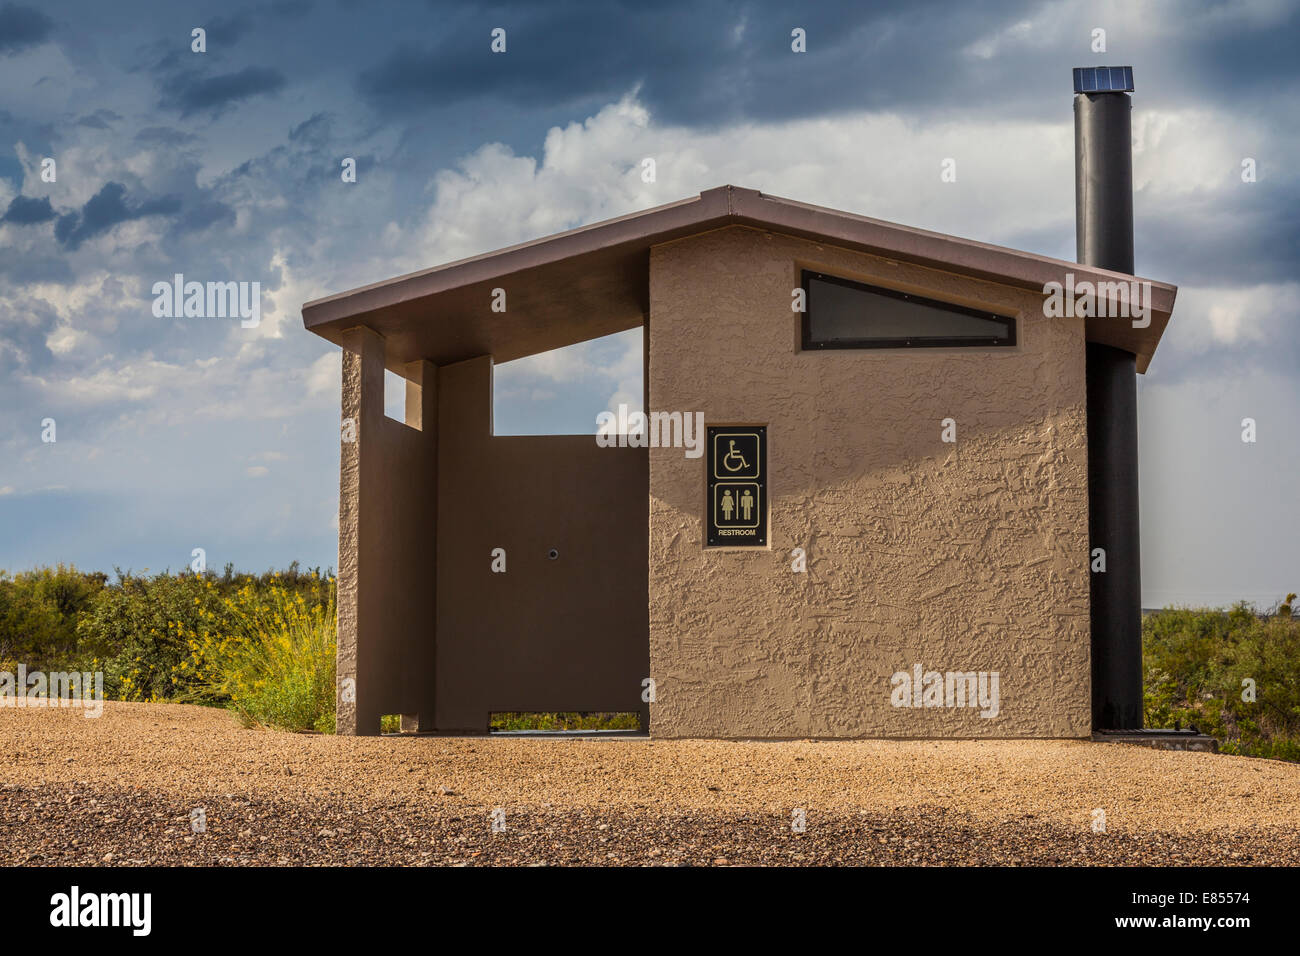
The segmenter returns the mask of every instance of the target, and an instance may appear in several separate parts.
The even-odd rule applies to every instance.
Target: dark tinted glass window
[[[803,282],[806,297],[803,324],[803,345],[804,349],[914,347],[1011,346],[1015,344],[1015,319],[822,274],[804,271]]]

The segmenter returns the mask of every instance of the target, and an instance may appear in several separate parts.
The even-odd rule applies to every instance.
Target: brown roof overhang
[[[439,365],[489,353],[499,363],[640,326],[648,312],[649,250],[655,245],[729,225],[749,226],[1042,293],[1048,282],[1064,283],[1069,272],[1076,282],[1149,282],[1150,326],[1135,329],[1128,320],[1112,318],[1087,319],[1087,338],[1135,353],[1139,371],[1145,371],[1171,314],[1177,289],[1174,285],[792,201],[733,186],[721,186],[691,198],[319,299],[303,305],[304,327],[339,345],[346,330],[364,324],[384,336],[390,369],[423,357]],[[491,312],[493,288],[506,289],[507,311]]]

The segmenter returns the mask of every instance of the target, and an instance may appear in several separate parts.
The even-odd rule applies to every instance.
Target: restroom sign
[[[767,546],[766,426],[708,426],[707,431],[707,491],[706,514],[707,543],[711,546]]]

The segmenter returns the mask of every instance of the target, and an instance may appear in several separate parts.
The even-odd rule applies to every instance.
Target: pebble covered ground
[[[1300,865],[1300,764],[1075,741],[920,741],[754,742],[685,740],[389,737],[349,738],[244,729],[225,711],[180,705],[108,703],[99,719],[86,719],[79,710],[0,709],[0,865],[85,865],[598,865],[1281,864]],[[1098,809],[1105,812],[1105,832],[1093,832]]]

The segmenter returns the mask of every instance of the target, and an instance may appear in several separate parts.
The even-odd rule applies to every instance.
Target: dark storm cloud
[[[1246,184],[1238,182],[1226,196],[1221,193],[1194,193],[1179,197],[1176,203],[1144,209],[1135,221],[1135,248],[1138,272],[1178,284],[1202,286],[1241,286],[1296,280],[1300,253],[1300,222],[1295,213],[1300,207],[1300,181],[1292,180],[1266,186],[1262,183]]]
[[[203,25],[206,32],[206,40],[210,50],[213,45],[228,45],[233,44],[252,30],[253,26],[253,19],[247,10],[228,16],[222,16],[208,21]]]
[[[52,207],[48,197],[43,197],[39,199],[18,195],[11,201],[4,215],[0,217],[0,221],[17,225],[29,225],[43,223],[55,218],[56,214]]]
[[[1102,17],[1084,7],[1064,8],[1052,30],[1068,39],[1042,44],[1029,24],[1044,8],[1034,0],[986,0],[954,5],[926,0],[864,4],[845,2],[803,7],[767,0],[742,4],[708,1],[665,5],[620,4],[502,5],[474,15],[446,15],[429,35],[430,41],[402,41],[360,71],[356,87],[369,104],[388,117],[418,114],[466,100],[491,99],[531,108],[606,102],[640,83],[640,99],[656,117],[671,123],[705,125],[746,120],[782,120],[870,108],[1042,120],[1070,107],[1070,67],[1106,61],[1135,63],[1139,92],[1161,102],[1223,103],[1243,94],[1276,94],[1278,74],[1294,76],[1294,50],[1300,30],[1300,5],[1284,12],[1280,21],[1237,14],[1213,0],[1181,4],[1178,17],[1136,42],[1118,16],[1112,19],[1108,55],[1090,52],[1090,31]],[[490,53],[490,30],[497,25],[507,29],[507,53]],[[791,53],[791,29],[806,30],[808,53]]]
[[[205,201],[187,207],[177,219],[173,227],[173,232],[179,234],[199,232],[219,224],[234,225],[236,218],[235,210],[225,203],[217,201]]]
[[[1300,4],[1286,4],[1284,16],[1276,22],[1257,21],[1243,15],[1219,24],[1213,29],[1179,31],[1176,44],[1170,44],[1161,61],[1161,80],[1198,99],[1230,103],[1235,111],[1250,113],[1269,105],[1274,95],[1288,91],[1297,93],[1297,47],[1300,43]],[[1226,13],[1232,6],[1207,3],[1202,8],[1211,9],[1217,6]]]
[[[1001,83],[1006,70],[989,71],[986,61],[968,63],[960,52],[996,23],[1013,23],[1035,5],[1027,0],[966,3],[959,7],[914,0],[868,5],[844,3],[797,8],[778,2],[564,5],[558,8],[512,5],[448,24],[429,44],[404,43],[359,74],[358,89],[373,106],[390,114],[421,110],[467,98],[492,97],[530,106],[610,100],[639,82],[642,99],[655,114],[671,122],[702,123],[747,119],[789,118],[909,102],[941,103]],[[490,29],[498,24],[507,30],[507,53],[490,53]],[[791,53],[791,32],[796,26],[806,31],[809,54]]]
[[[173,147],[187,144],[198,139],[194,134],[168,127],[158,126],[151,126],[139,130],[135,135],[134,139],[141,144]]]
[[[171,197],[154,199],[133,205],[127,201],[125,185],[109,181],[85,204],[80,212],[71,212],[59,217],[55,229],[55,238],[68,249],[76,249],[85,241],[105,233],[121,223],[157,215],[173,215],[181,209],[181,200]]]
[[[312,11],[314,7],[312,0],[279,0],[268,7],[275,15],[286,18],[295,18],[303,16]]]
[[[14,53],[43,42],[52,34],[54,24],[50,18],[35,8],[10,3],[0,6],[0,54]]]
[[[322,112],[318,112],[290,130],[288,137],[291,143],[319,148],[324,146],[329,140],[331,123],[328,115]]]
[[[17,189],[22,187],[24,172],[22,165],[16,157],[0,154],[0,179],[9,180]]]
[[[109,109],[98,109],[93,113],[79,118],[75,123],[80,126],[104,130],[110,129],[113,122],[120,122],[124,117]]]
[[[276,93],[287,85],[286,77],[278,69],[263,67],[247,67],[234,72],[204,77],[192,77],[174,73],[165,85],[160,107],[179,112],[183,118],[200,113],[218,113],[229,106],[258,95]]]

